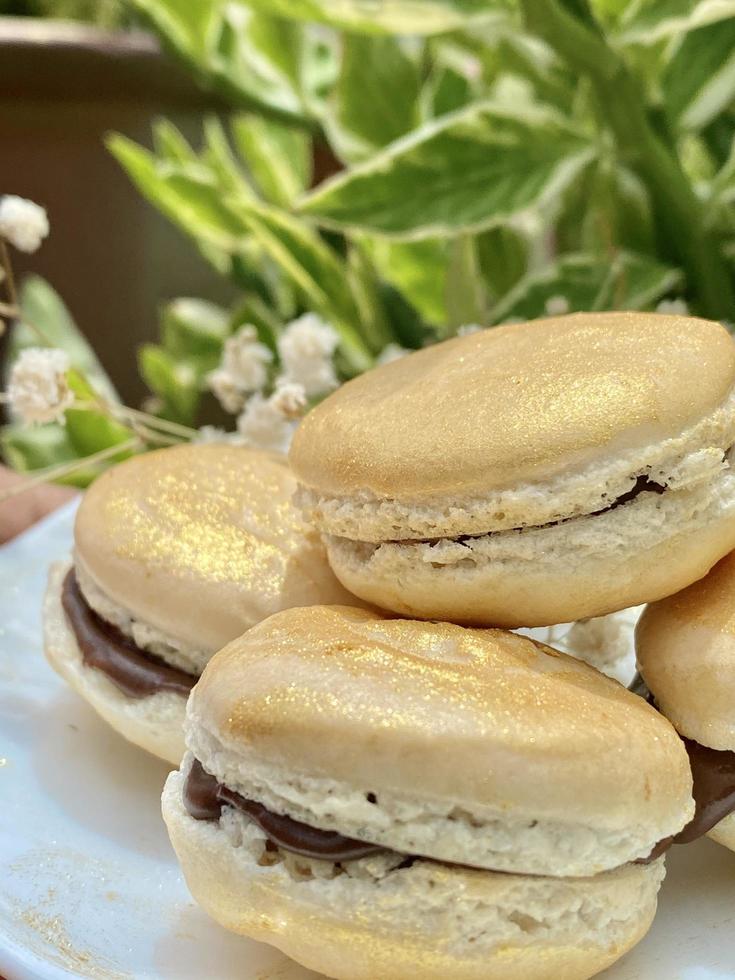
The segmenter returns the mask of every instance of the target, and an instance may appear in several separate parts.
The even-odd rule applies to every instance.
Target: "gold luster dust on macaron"
[[[450,625],[401,620],[381,620],[355,610],[322,607],[299,611],[298,633],[294,634],[287,613],[257,628],[220,654],[218,661],[219,684],[232,673],[230,689],[236,691],[239,675],[248,688],[242,702],[230,700],[223,721],[231,732],[263,736],[270,732],[305,731],[320,720],[327,726],[371,723],[374,728],[443,737],[463,730],[479,737],[505,732],[511,740],[530,741],[538,734],[547,744],[555,738],[574,746],[609,737],[604,723],[609,701],[618,721],[628,715],[636,725],[645,709],[636,700],[621,698],[619,686],[565,656],[523,637],[495,630],[474,630]],[[279,664],[278,683],[265,668],[268,661]],[[268,680],[261,685],[260,664]]]
[[[200,461],[193,457],[189,469],[178,465],[167,470],[165,466],[152,484],[147,470],[142,472],[137,492],[127,484],[109,494],[103,504],[106,537],[120,540],[115,550],[120,558],[150,565],[159,562],[185,576],[195,575],[197,579],[210,582],[256,583],[262,593],[274,592],[278,587],[284,559],[284,547],[303,526],[299,515],[290,502],[290,479],[285,468],[252,469],[245,475],[236,455],[208,454]],[[263,507],[263,501],[270,502],[266,511]]]
[[[340,495],[366,491],[388,498],[422,499],[451,492],[473,494],[554,475],[571,463],[582,466],[605,457],[611,446],[631,450],[675,435],[717,409],[732,388],[735,365],[735,345],[721,326],[697,319],[656,314],[604,313],[573,315],[499,327],[443,342],[376,369],[349,382],[310,412],[296,433],[290,459],[300,482],[324,494]]]

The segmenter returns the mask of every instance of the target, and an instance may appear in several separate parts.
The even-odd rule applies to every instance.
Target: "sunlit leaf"
[[[627,5],[625,16],[622,19],[622,41],[630,43],[651,44],[676,34],[685,32],[735,16],[735,0],[635,0]]]
[[[232,122],[232,132],[239,152],[262,195],[268,202],[285,207],[290,206],[309,184],[311,172],[311,141],[304,133],[277,123],[251,115],[239,115]]]
[[[399,39],[387,36],[372,37],[358,34],[346,34],[343,39],[341,73],[334,93],[333,108],[334,115],[332,136],[336,138],[336,148],[346,148],[346,158],[352,160],[360,159],[411,131],[418,122],[418,99],[420,83],[418,64],[409,54]]]
[[[662,83],[668,111],[673,121],[684,129],[699,129],[705,126],[735,98],[735,18],[700,28],[688,34],[667,67]]]
[[[382,0],[378,3],[361,0],[250,0],[253,6],[277,15],[307,21],[323,22],[349,30],[370,33],[385,32],[399,34],[430,34],[444,32],[461,27],[479,16],[491,15],[492,9],[485,0]]]
[[[495,225],[528,208],[549,206],[576,179],[595,154],[587,139],[553,111],[526,106],[514,111],[509,107],[483,102],[426,124],[409,136],[393,143],[370,159],[324,183],[302,201],[301,210],[328,227],[363,230],[407,238],[449,235]]]
[[[682,278],[680,272],[651,258],[630,253],[619,252],[609,258],[589,254],[566,255],[547,268],[524,277],[516,286],[493,310],[493,320],[502,322],[508,318],[533,319],[565,308],[571,311],[591,311],[611,309],[645,309],[679,286]]]

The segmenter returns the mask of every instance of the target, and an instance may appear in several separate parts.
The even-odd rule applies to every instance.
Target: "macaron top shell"
[[[648,606],[638,623],[636,631],[636,646],[639,668],[663,713],[668,717],[680,733],[702,744],[718,750],[735,750],[735,553],[731,553],[717,564],[707,576],[680,592]]]
[[[281,612],[230,644],[209,662],[189,704],[189,725],[204,730],[230,753],[240,752],[244,772],[250,758],[281,773],[282,781],[291,773],[307,779],[324,777],[377,793],[392,791],[424,800],[506,809],[518,808],[549,818],[567,819],[573,806],[575,818],[605,827],[653,826],[652,843],[686,823],[691,806],[691,780],[686,753],[672,726],[641,699],[584,664],[522,636],[501,631],[468,629],[449,624],[390,619],[356,608],[318,606]]]
[[[301,483],[319,493],[337,496],[363,493],[421,501],[428,498],[471,496],[552,477],[675,437],[713,412],[725,401],[735,382],[735,345],[721,324],[689,317],[634,313],[583,313],[498,327],[447,341],[373,370],[341,387],[307,416],[297,431],[291,453],[291,462]]]
[[[296,484],[283,458],[270,453],[224,445],[186,445],[137,456],[107,471],[85,493],[75,521],[75,558],[103,592],[137,618],[186,643],[213,652],[263,618],[290,605],[353,601],[331,573],[318,534],[306,526],[291,500]]]

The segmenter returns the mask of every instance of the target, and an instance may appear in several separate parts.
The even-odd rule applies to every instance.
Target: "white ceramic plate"
[[[166,768],[130,747],[107,728],[48,668],[41,653],[40,607],[47,563],[69,552],[72,510],[67,507],[0,552],[0,974],[10,980],[59,980],[70,977],[148,980],[314,980],[315,976],[268,947],[234,937],[210,922],[190,899],[176,865],[159,814],[159,796]],[[604,975],[606,980],[722,980],[735,977],[735,854],[708,841],[673,849],[655,926],[641,945]]]

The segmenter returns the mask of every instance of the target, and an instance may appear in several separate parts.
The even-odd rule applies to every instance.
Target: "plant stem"
[[[0,493],[0,502],[18,495],[40,484],[64,477],[84,466],[104,461],[121,453],[142,447],[140,439],[136,437],[125,442],[106,448],[88,456],[69,462],[35,471],[32,477],[20,484]]]
[[[9,253],[6,242],[0,236],[0,263],[5,273],[6,290],[10,303],[12,307],[19,307],[18,298],[12,266]]]
[[[675,256],[686,272],[689,288],[702,314],[710,317],[733,319],[735,315],[735,288],[718,244],[705,225],[704,210],[676,156],[660,138],[652,126],[646,112],[644,91],[621,57],[608,45],[602,33],[572,14],[556,0],[519,0],[527,28],[551,45],[571,67],[590,76],[606,122],[613,132],[617,146],[650,190],[662,251]]]

